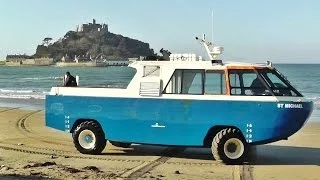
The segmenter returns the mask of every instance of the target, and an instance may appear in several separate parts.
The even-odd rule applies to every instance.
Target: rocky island
[[[149,44],[141,41],[110,32],[107,24],[97,24],[94,18],[92,23],[77,25],[74,31],[68,31],[64,36],[55,42],[51,42],[53,39],[49,37],[43,38],[43,43],[37,46],[36,52],[33,56],[21,55],[7,55],[6,61],[5,65],[11,66],[32,65],[45,66],[49,65],[60,66],[94,66],[123,65],[127,65],[130,60],[135,60],[142,56],[154,56],[154,50],[150,48]]]

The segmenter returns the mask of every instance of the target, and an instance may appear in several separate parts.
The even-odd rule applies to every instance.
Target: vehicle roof
[[[180,68],[189,69],[264,69],[266,68],[271,69],[273,68],[269,65],[265,63],[256,63],[236,62],[231,61],[219,63],[212,63],[212,61],[136,61],[132,63],[128,66],[136,68],[140,66],[167,66],[174,67],[177,69],[182,69]]]

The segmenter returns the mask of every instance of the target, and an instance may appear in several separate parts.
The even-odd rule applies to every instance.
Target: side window
[[[182,70],[175,70],[175,71],[169,82],[166,87],[164,91],[164,94],[179,94],[181,93],[182,85],[181,87],[182,83]]]
[[[204,74],[202,70],[176,70],[171,78],[164,91],[164,93],[169,94],[203,94],[203,74]]]
[[[250,87],[253,81],[256,79],[257,75],[254,73],[244,73],[243,76],[243,81],[244,87]]]
[[[160,66],[144,66],[143,77],[149,77],[153,76],[151,77],[156,77],[160,76]]]
[[[251,96],[272,95],[264,84],[264,79],[262,78],[258,78],[258,74],[253,70],[230,70],[229,73],[230,82],[231,94],[234,95],[244,95]]]
[[[185,94],[203,94],[203,71],[197,70],[184,70],[183,73],[182,89],[182,93]]]
[[[225,77],[224,71],[213,71],[209,70],[211,71],[206,71],[205,76],[205,93],[208,94],[226,94],[226,90]]]
[[[233,71],[229,73],[229,77],[231,90],[231,94],[236,95],[237,95],[241,94],[241,90],[240,81],[239,74],[236,74],[238,73]]]

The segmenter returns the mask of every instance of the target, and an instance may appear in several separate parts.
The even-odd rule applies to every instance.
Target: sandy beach
[[[71,135],[67,133],[58,131],[45,127],[44,122],[44,112],[40,110],[23,110],[16,108],[0,108],[0,179],[198,179],[231,179],[235,180],[252,179],[273,179],[294,180],[306,179],[315,180],[320,179],[320,123],[309,122],[301,130],[286,141],[281,141],[271,144],[258,146],[248,162],[243,165],[228,166],[220,163],[213,160],[210,149],[199,149],[191,148],[168,151],[167,147],[135,145],[129,148],[121,148],[113,146],[108,143],[102,155],[93,156],[80,154],[73,145]]]

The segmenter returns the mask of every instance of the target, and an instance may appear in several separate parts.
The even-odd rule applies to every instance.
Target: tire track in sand
[[[129,170],[125,172],[120,175],[120,178],[125,178],[136,179],[142,176],[149,171],[162,164],[166,163],[169,159],[173,157],[172,155],[174,155],[182,153],[185,149],[186,148],[181,148],[169,147],[162,152],[160,157],[158,157],[152,161],[148,162],[146,162]]]
[[[68,143],[64,143],[60,141],[58,142],[53,139],[47,140],[42,137],[38,137],[37,135],[33,136],[33,134],[35,133],[28,129],[26,125],[28,118],[37,113],[43,111],[41,110],[36,110],[38,111],[34,111],[27,114],[18,119],[18,121],[16,123],[16,127],[28,137],[38,141],[50,144],[54,144],[57,145],[70,147],[70,144]]]

